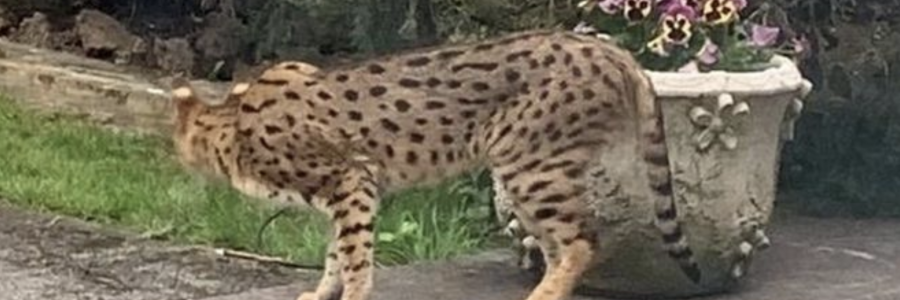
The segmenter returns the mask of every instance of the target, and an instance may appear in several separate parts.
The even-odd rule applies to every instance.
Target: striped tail
[[[650,186],[654,200],[656,217],[655,224],[661,232],[665,249],[670,257],[676,261],[684,273],[695,283],[699,283],[701,276],[701,272],[690,247],[679,223],[672,187],[671,176],[661,110],[649,78],[639,72],[634,72],[633,89],[638,112],[640,139],[642,149],[643,159],[646,163]]]

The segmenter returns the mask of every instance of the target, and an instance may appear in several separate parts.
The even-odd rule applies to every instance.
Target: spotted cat
[[[222,179],[247,195],[292,204],[308,204],[328,215],[333,223],[333,238],[327,255],[326,270],[316,290],[301,294],[299,300],[361,300],[369,298],[373,278],[374,218],[384,192],[433,183],[480,166],[489,167],[514,203],[513,211],[533,235],[537,236],[548,261],[545,275],[527,300],[555,300],[567,298],[583,272],[590,266],[595,248],[595,234],[590,230],[587,187],[591,178],[585,173],[598,167],[600,155],[619,138],[631,136],[639,140],[641,161],[647,165],[650,186],[657,204],[657,224],[662,231],[665,247],[691,280],[698,281],[701,274],[677,222],[660,113],[650,83],[630,54],[608,42],[575,33],[552,31],[528,31],[470,44],[416,50],[325,70],[302,62],[284,62],[269,68],[251,82],[236,84],[222,104],[209,104],[200,100],[185,80],[177,80],[172,89],[177,112],[174,139],[180,161],[188,167]]]

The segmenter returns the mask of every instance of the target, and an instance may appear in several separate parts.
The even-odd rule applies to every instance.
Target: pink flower
[[[800,35],[795,37],[791,40],[791,44],[794,52],[799,58],[803,59],[807,58],[811,56],[811,45],[808,39],[804,35]]]
[[[766,47],[770,46],[775,43],[778,37],[780,32],[780,28],[767,26],[756,24],[751,24],[750,41],[750,45],[757,47]]]
[[[706,39],[704,44],[701,49],[697,54],[697,58],[699,62],[705,65],[712,65],[718,62],[719,57],[720,53],[719,47],[709,39]]]

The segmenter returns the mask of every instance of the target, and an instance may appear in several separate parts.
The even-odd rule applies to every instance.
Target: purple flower
[[[678,0],[683,4],[696,10],[699,10],[701,7],[701,0]]]
[[[669,16],[681,15],[685,17],[689,20],[693,22],[699,17],[695,9],[678,0],[671,2],[666,6],[664,11],[664,15]]]
[[[679,6],[683,6],[691,9],[695,11],[695,13],[701,9],[700,0],[661,0],[657,2],[658,6],[663,8],[663,11],[667,11],[673,7]]]
[[[750,37],[750,45],[757,47],[767,47],[775,43],[778,37],[780,32],[780,28],[767,26],[756,24],[751,24],[750,26],[751,28]]]
[[[705,65],[712,65],[718,62],[719,56],[720,54],[719,47],[709,39],[706,39],[704,44],[701,49],[697,55],[697,58],[699,62]]]

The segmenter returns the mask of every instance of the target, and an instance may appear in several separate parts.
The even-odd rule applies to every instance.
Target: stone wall
[[[138,75],[143,73],[138,69],[115,65],[104,61],[86,58],[71,54],[27,46],[6,41],[0,41],[0,90],[5,95],[28,106],[69,114],[82,115],[105,125],[134,128],[139,131],[155,133],[166,133],[171,125],[172,108],[170,104],[168,77],[153,77]],[[204,94],[204,99],[217,99],[227,88],[227,84],[202,81],[193,81],[200,93]]]

